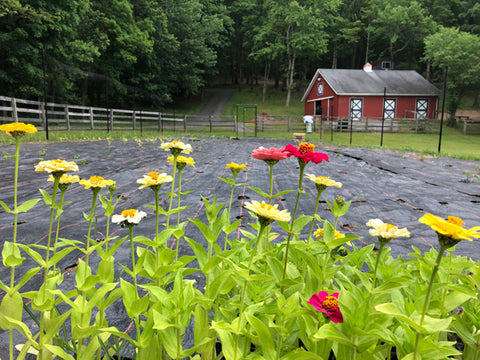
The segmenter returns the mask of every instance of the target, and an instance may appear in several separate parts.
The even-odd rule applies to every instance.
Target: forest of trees
[[[465,93],[479,93],[480,84],[480,0],[189,0],[0,0],[0,95],[42,100],[45,88],[49,101],[100,106],[113,106],[162,108],[176,97],[196,94],[204,87],[220,82],[228,84],[270,84],[284,90],[288,107],[292,90],[303,90],[317,68],[361,68],[366,61],[374,63],[386,57],[394,60],[398,69],[416,70],[434,82],[442,84],[445,68],[449,67],[449,90],[453,95],[449,107],[454,108]]]

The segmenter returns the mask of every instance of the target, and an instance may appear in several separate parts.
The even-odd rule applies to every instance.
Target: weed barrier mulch
[[[438,245],[436,235],[429,227],[418,222],[419,217],[428,212],[441,217],[452,215],[461,217],[469,228],[480,225],[480,184],[477,180],[468,182],[463,172],[475,173],[480,162],[428,156],[405,152],[326,146],[318,142],[316,150],[328,153],[330,161],[306,165],[305,174],[327,176],[343,184],[342,188],[331,187],[323,192],[317,212],[322,218],[334,222],[326,201],[332,201],[339,194],[352,203],[349,210],[339,221],[338,226],[343,233],[362,236],[353,243],[359,248],[378,241],[371,237],[365,224],[369,219],[377,218],[400,227],[407,227],[412,237],[395,239],[389,244],[393,256],[408,257],[413,245],[424,252]],[[115,213],[132,208],[144,211],[148,214],[134,230],[134,236],[143,235],[151,239],[155,232],[155,212],[146,205],[154,205],[153,192],[148,188],[140,190],[136,181],[152,170],[172,174],[172,164],[166,161],[170,153],[159,148],[161,143],[172,139],[159,139],[155,141],[126,140],[56,143],[22,144],[20,148],[20,162],[18,192],[19,205],[30,198],[41,198],[39,188],[51,194],[53,182],[47,182],[47,174],[34,172],[34,167],[40,160],[61,159],[77,162],[79,169],[78,175],[85,179],[97,175],[116,181],[119,200]],[[264,162],[249,157],[256,147],[284,147],[291,141],[271,139],[185,138],[177,138],[192,145],[195,167],[185,167],[182,176],[182,192],[193,191],[181,197],[181,206],[189,206],[181,214],[181,221],[196,219],[206,222],[204,198],[211,202],[217,198],[217,204],[228,203],[232,187],[219,179],[232,176],[226,165],[231,162],[245,163],[248,167],[238,175],[237,181],[269,192],[269,168]],[[82,214],[91,212],[92,192],[77,184],[72,184],[67,191],[59,231],[59,237],[85,241],[88,225]],[[49,223],[49,208],[41,201],[28,212],[19,215],[17,243],[46,245]],[[292,213],[295,202],[299,171],[297,159],[289,158],[274,166],[274,194],[288,189],[293,191],[274,200],[280,209],[287,209]],[[263,200],[260,196],[244,184],[235,188],[232,205],[231,220],[241,219],[241,229],[254,232],[248,224],[256,221],[242,206],[249,200]],[[1,159],[0,175],[3,180],[0,185],[0,200],[13,207],[14,162],[8,155],[14,153],[14,145],[0,147],[4,155]],[[75,283],[75,263],[84,255],[73,251],[56,266],[64,271],[63,290],[71,289]],[[309,195],[301,195],[297,214],[313,215],[316,195],[315,183],[304,178],[303,189]],[[13,215],[0,211],[0,231],[2,241],[11,241],[13,234]],[[480,255],[477,242],[463,241],[457,245],[456,253],[478,260]],[[102,241],[105,235],[106,219],[98,202],[96,212],[97,218],[92,237]],[[114,313],[110,325],[123,329],[128,318],[122,305],[108,308]],[[116,263],[130,267],[131,262],[129,241],[123,243],[115,255]],[[185,235],[207,246],[199,230],[192,222],[186,222]],[[22,292],[38,289],[43,277],[41,271],[22,288]],[[170,183],[161,186],[160,207],[168,209]],[[16,279],[37,264],[24,253],[26,260],[16,271]],[[3,331],[0,335],[0,357],[7,357],[8,333]],[[110,236],[128,237],[128,230],[110,223]],[[10,269],[1,266],[0,279],[9,285]],[[179,242],[180,255],[193,254],[184,240]],[[201,288],[204,283],[201,276],[193,275]],[[93,254],[89,259],[92,267],[99,258]],[[34,334],[38,330],[32,321],[31,329]],[[177,218],[174,214],[169,221],[176,224]],[[307,237],[308,225],[301,235]],[[222,248],[224,239],[220,238],[218,242]],[[24,341],[17,333],[18,342]]]

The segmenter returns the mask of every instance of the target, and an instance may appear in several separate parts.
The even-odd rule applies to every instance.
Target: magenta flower
[[[320,291],[318,294],[314,293],[310,299],[306,302],[314,306],[315,309],[324,313],[329,317],[332,322],[337,323],[343,323],[343,318],[338,303],[338,299],[339,293],[334,293],[330,295],[325,291]]]
[[[289,157],[294,156],[303,161],[303,163],[307,163],[311,161],[317,164],[324,160],[329,161],[328,155],[324,153],[314,151],[315,145],[303,142],[299,144],[298,148],[290,144],[286,146],[285,151]]]
[[[284,152],[285,148],[278,148],[272,147],[268,149],[264,147],[261,147],[254,149],[251,155],[251,157],[259,160],[268,161],[274,161],[278,162],[278,161],[286,159],[288,156],[288,154]]]

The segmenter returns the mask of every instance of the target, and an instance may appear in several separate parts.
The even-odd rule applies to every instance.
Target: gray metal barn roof
[[[387,95],[406,96],[436,96],[440,95],[440,90],[415,71],[393,70],[394,71],[376,70],[369,72],[362,70],[334,69],[318,69],[310,84],[302,100],[304,102],[319,75],[323,77],[328,84],[334,91],[338,95],[352,95],[357,96],[362,95],[366,96],[379,95],[383,95],[385,87]]]

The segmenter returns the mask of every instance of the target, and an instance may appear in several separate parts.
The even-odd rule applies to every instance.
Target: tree
[[[480,90],[480,37],[476,35],[460,31],[455,28],[449,28],[441,27],[438,32],[429,36],[425,40],[425,58],[431,61],[433,66],[442,70],[448,67],[448,89],[446,106],[451,115],[451,119],[454,119],[457,108],[467,91],[476,90]]]

